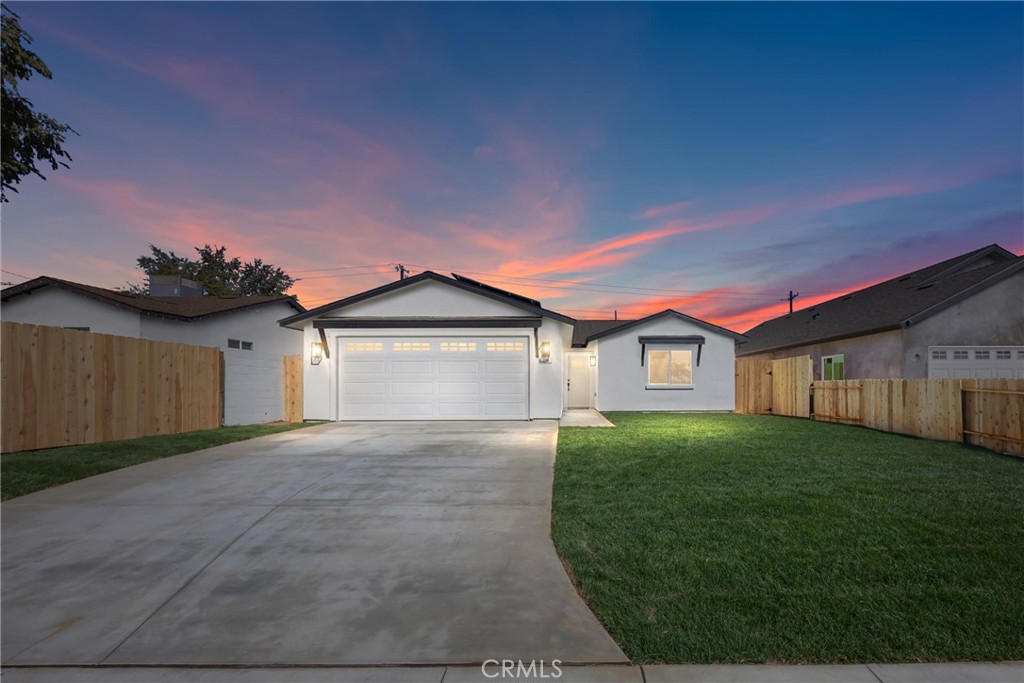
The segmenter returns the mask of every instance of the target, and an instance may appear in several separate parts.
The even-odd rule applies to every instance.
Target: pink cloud
[[[658,218],[670,215],[681,213],[697,204],[693,201],[682,201],[674,203],[649,207],[640,212],[639,217],[645,219]]]
[[[788,208],[794,210],[821,210],[881,200],[915,196],[963,187],[998,176],[1019,168],[1019,163],[985,162],[949,169],[936,173],[910,174],[878,182],[863,183],[797,198],[786,202]]]

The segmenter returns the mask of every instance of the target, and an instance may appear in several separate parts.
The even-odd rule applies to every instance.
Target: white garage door
[[[1024,379],[1024,347],[1014,346],[987,346],[981,347],[959,346],[931,346],[929,350],[928,379],[968,378],[987,379]]]
[[[339,339],[340,376],[339,392],[340,420],[483,420],[528,419],[529,393],[528,337],[362,337]]]

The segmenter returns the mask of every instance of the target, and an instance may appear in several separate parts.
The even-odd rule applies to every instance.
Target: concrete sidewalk
[[[533,676],[501,677],[499,667],[491,664],[484,673],[479,666],[348,668],[329,667],[325,668],[290,667],[280,668],[230,668],[44,667],[8,668],[3,671],[3,683],[209,683],[479,683],[506,680],[543,680],[570,683],[1021,683],[1024,679],[1024,662],[1001,663],[872,664],[864,665],[654,665],[641,667],[625,665],[561,666],[557,679],[549,663],[544,667],[545,678],[537,668]]]
[[[579,409],[566,409],[563,413],[559,421],[559,426],[564,427],[614,427],[615,425],[609,421],[599,412],[592,408],[581,408]]]

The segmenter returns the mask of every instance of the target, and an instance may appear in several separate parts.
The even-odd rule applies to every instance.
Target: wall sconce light
[[[311,353],[310,357],[311,365],[319,365],[323,358],[323,347],[321,342],[311,342]]]
[[[592,354],[589,358],[589,363],[591,367],[596,367],[597,363],[597,357],[593,355]]]
[[[551,363],[551,341],[541,341],[539,347],[539,361],[542,363]]]

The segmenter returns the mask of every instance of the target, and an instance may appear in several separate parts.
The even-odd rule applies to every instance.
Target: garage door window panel
[[[384,347],[383,342],[346,342],[345,347],[345,352],[370,353],[375,353],[382,352]]]
[[[487,351],[493,353],[510,353],[523,352],[525,349],[525,344],[521,341],[517,341],[513,342],[487,342]]]

